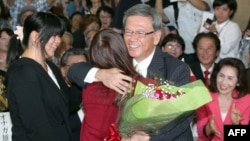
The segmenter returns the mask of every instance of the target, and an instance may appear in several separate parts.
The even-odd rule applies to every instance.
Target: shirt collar
[[[142,72],[144,74],[142,74],[145,78],[147,74],[147,69],[151,62],[156,48],[154,48],[154,49],[150,55],[139,63],[133,58],[133,65],[139,67],[139,68]]]
[[[220,24],[219,25],[216,21],[216,26],[217,28],[221,28],[225,26],[230,20],[229,19],[224,22]]]
[[[206,68],[201,64],[200,64],[202,72],[206,71]],[[214,63],[208,70],[210,73],[210,75],[214,67]]]

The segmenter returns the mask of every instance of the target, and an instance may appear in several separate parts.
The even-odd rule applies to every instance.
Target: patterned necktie
[[[206,86],[210,85],[209,84],[209,77],[208,77],[210,73],[207,69],[205,72],[204,70],[204,81]]]
[[[135,68],[136,72],[142,75],[141,73],[142,73],[140,69],[139,64],[136,64],[134,68]]]

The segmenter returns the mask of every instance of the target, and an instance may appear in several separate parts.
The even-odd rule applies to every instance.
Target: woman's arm
[[[204,1],[202,0],[188,0],[188,2],[190,2],[193,6],[202,11],[205,11],[210,9],[209,5]]]

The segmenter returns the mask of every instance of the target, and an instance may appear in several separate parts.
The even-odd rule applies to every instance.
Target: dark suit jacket
[[[159,48],[156,48],[155,53],[150,64],[148,68],[147,77],[155,77],[162,78],[169,81],[173,82],[176,86],[179,86],[188,83],[190,78],[190,72],[189,68],[186,64],[179,60],[174,58],[171,56],[167,54],[162,52]],[[173,124],[169,124],[164,127],[155,135],[151,135],[151,137],[150,141],[163,141],[167,140],[171,141],[175,140],[182,141],[180,140],[187,141],[193,140],[190,124],[193,119],[193,112],[191,112],[182,117],[183,118],[176,119],[176,122],[173,122]],[[90,65],[86,63],[79,63],[72,65],[68,72],[68,77],[75,82],[80,86],[84,86],[84,85],[83,81],[88,72],[91,68],[91,65]],[[178,122],[180,124],[174,124],[174,123]]]
[[[195,63],[190,65],[190,67],[194,75],[196,76],[197,80],[199,80],[199,79],[203,81],[205,84],[204,76],[199,62],[197,62]]]
[[[80,110],[80,106],[82,102],[82,88],[77,86],[74,82],[70,87],[69,98],[70,96],[69,102],[70,116],[69,121],[72,133],[72,141],[80,141],[80,135],[81,125],[81,121],[78,115],[78,110]]]
[[[156,48],[154,55],[150,64],[148,68],[148,77],[152,77],[151,73],[152,74],[155,75],[160,78],[164,78],[164,79],[174,83],[174,85],[179,86],[188,83],[190,79],[190,71],[188,66],[184,63],[178,59],[175,58],[168,54],[164,53],[158,48]],[[193,119],[193,112],[188,112],[180,118],[177,119],[173,122],[164,126],[158,133],[159,134],[151,135],[150,141],[165,141],[167,140],[172,141],[176,140],[177,141],[189,141],[193,140],[190,124]]]
[[[12,140],[15,141],[71,141],[71,132],[68,121],[68,96],[64,93],[64,89],[67,87],[62,77],[59,69],[52,63],[48,62],[48,64],[52,70],[60,86],[60,90],[55,83],[43,68],[35,61],[28,58],[22,58],[17,60],[12,64],[8,70],[7,75],[7,82],[8,98],[10,110],[10,113],[13,125],[12,132]]]

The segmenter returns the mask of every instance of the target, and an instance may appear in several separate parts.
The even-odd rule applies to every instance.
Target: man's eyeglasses
[[[132,36],[133,35],[140,38],[143,38],[147,35],[154,33],[154,31],[148,32],[142,31],[138,31],[124,30],[123,34],[125,35],[123,36]]]

